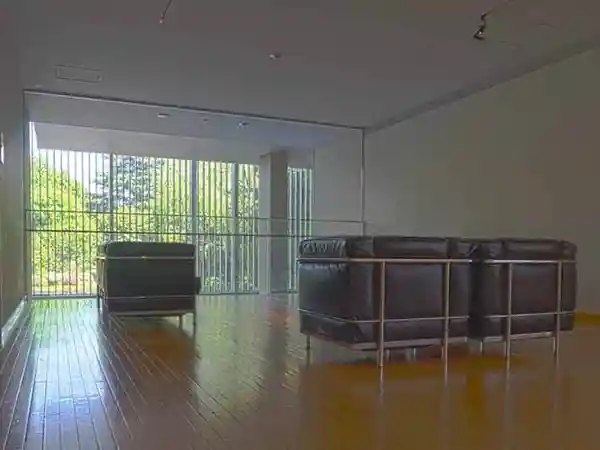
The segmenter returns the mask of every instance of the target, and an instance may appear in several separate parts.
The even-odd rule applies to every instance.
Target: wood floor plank
[[[188,320],[182,331],[170,321],[146,319],[111,319],[108,324],[98,316],[93,300],[46,300],[33,302],[29,317],[11,347],[4,350],[0,373],[0,449],[52,450],[225,449],[265,450],[394,449],[402,447],[420,450],[503,450],[507,448],[562,450],[597,449],[596,425],[600,371],[600,328],[582,328],[564,337],[558,366],[554,362],[548,341],[515,342],[515,354],[508,372],[498,349],[491,348],[485,357],[472,356],[460,348],[453,351],[446,375],[438,358],[425,352],[414,362],[407,362],[401,354],[380,373],[370,357],[316,341],[309,361],[298,327],[296,297],[221,296],[199,298],[198,333],[194,342]]]
[[[45,324],[46,314],[34,311],[34,315],[29,317],[32,322],[32,340],[27,357],[27,363],[20,383],[20,387],[9,433],[9,438],[6,443],[6,449],[20,449],[24,448],[27,436],[29,432],[43,434],[43,428],[34,420],[31,428],[30,425],[35,397],[35,379],[38,368],[39,359],[37,355],[40,344],[39,337],[43,331]]]
[[[2,448],[8,449],[21,448],[25,439],[26,429],[26,423],[29,413],[29,401],[31,397],[31,374],[34,370],[35,360],[33,349],[35,345],[33,327],[27,325],[20,334],[15,346],[10,351],[3,370],[10,371],[1,378],[3,382],[0,399],[0,423],[2,427]],[[28,325],[31,319],[31,314],[26,321]]]

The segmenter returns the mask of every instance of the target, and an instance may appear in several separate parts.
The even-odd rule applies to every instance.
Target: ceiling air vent
[[[56,78],[62,80],[75,81],[79,82],[92,83],[99,83],[102,79],[100,71],[93,69],[81,67],[70,66],[60,65],[56,65]]]

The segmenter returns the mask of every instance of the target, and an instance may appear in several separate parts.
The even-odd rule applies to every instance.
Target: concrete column
[[[260,219],[259,232],[261,236],[259,240],[259,292],[265,294],[288,291],[289,264],[288,257],[288,213],[287,209],[288,195],[288,156],[286,150],[276,150],[264,155],[260,159],[259,200],[259,207]]]

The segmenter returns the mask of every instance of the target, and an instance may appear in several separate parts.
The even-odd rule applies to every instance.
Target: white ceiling
[[[174,0],[165,24],[159,25],[159,17],[168,0],[20,0],[21,14],[18,28],[24,88],[165,104],[245,114],[356,127],[371,127],[469,89],[523,70],[578,42],[592,42],[600,31],[600,3],[596,0],[515,0],[506,2],[487,0],[277,0]],[[97,70],[103,79],[96,84],[56,79],[56,65],[74,66]],[[489,19],[488,40],[482,43],[472,38],[482,12],[497,6]],[[284,124],[286,140],[291,127],[304,136],[307,130]],[[313,145],[314,138],[301,138],[296,143]],[[273,61],[267,55],[281,52],[281,59]],[[227,129],[236,132],[237,117]]]

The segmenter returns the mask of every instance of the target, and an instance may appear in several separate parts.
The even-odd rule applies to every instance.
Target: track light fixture
[[[488,24],[487,19],[488,17],[488,13],[486,13],[481,15],[480,20],[481,18],[481,22],[477,29],[477,30],[473,36],[473,38],[477,40],[482,41],[486,39],[486,32]]]
[[[480,16],[480,23],[478,27],[476,32],[474,33],[473,38],[479,41],[484,41],[487,37],[486,32],[488,28],[489,18],[490,20],[491,15],[495,13],[501,9],[505,8],[516,2],[516,0],[499,0],[496,5],[489,9]]]
[[[172,5],[173,1],[174,0],[168,0],[168,1],[160,17],[159,23],[161,24],[161,25],[165,23],[168,13]]]

